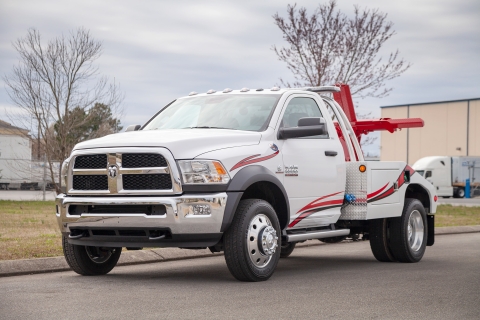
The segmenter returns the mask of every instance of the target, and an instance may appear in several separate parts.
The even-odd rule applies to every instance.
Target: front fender
[[[244,192],[252,185],[259,182],[267,182],[276,186],[283,197],[284,202],[282,205],[287,223],[287,225],[290,218],[290,214],[288,198],[286,191],[283,185],[273,172],[262,166],[256,165],[250,165],[238,171],[232,179],[229,184],[226,191],[228,195],[227,205],[224,216],[221,231],[223,232],[228,229],[232,221],[239,202]]]

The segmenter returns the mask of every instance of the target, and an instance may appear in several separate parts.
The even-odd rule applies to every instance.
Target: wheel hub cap
[[[424,235],[424,223],[421,215],[418,210],[414,210],[410,215],[408,222],[407,231],[408,241],[410,246],[413,251],[418,251],[422,247]]]
[[[267,255],[271,255],[276,251],[278,236],[277,238],[276,232],[274,228],[270,226],[263,228],[261,238],[258,239],[261,240],[261,246],[259,246],[262,252],[263,253]]]
[[[250,222],[247,234],[247,246],[249,257],[253,264],[258,267],[261,268],[265,267],[270,261],[278,246],[278,238],[276,230],[272,226],[271,222],[267,216],[263,214],[258,214]]]

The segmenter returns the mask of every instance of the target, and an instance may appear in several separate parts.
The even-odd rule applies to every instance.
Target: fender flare
[[[283,185],[273,172],[262,166],[256,165],[250,165],[238,171],[228,185],[227,190],[228,198],[220,232],[225,232],[230,225],[244,191],[253,184],[259,182],[268,182],[276,185],[283,195],[286,204],[287,220],[287,226],[290,216],[290,211],[287,193]]]

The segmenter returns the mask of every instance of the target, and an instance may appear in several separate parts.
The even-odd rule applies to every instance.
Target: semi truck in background
[[[437,195],[446,198],[450,197],[461,198],[465,197],[466,180],[470,179],[471,190],[480,190],[480,157],[473,157],[461,156],[457,157],[445,156],[430,156],[419,159],[413,166],[413,169],[428,181],[433,184],[437,191]]]

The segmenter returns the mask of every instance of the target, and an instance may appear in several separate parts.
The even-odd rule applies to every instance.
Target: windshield
[[[424,170],[416,170],[416,171],[419,175],[423,177],[424,175]]]
[[[216,128],[253,131],[262,131],[266,129],[273,110],[281,94],[260,94],[256,95],[248,94],[223,94],[223,95],[186,98],[177,100],[153,118],[142,130],[177,129]]]

